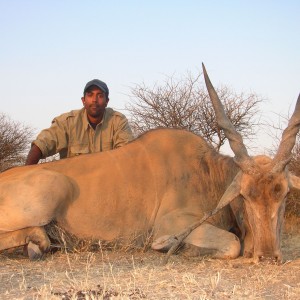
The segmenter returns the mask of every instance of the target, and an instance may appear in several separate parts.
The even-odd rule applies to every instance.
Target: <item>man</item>
[[[133,139],[132,131],[129,126],[128,121],[124,115],[107,107],[109,99],[109,90],[105,82],[95,79],[88,82],[84,89],[83,96],[81,99],[84,107],[80,110],[75,110],[61,115],[53,120],[50,128],[42,130],[35,140],[32,142],[32,146],[27,157],[25,165],[37,164],[40,159],[59,153],[61,158],[70,157],[83,154],[105,151],[121,147]]]

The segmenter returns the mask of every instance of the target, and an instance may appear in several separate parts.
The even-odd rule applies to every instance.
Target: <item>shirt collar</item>
[[[87,113],[85,108],[83,108],[84,112],[83,110],[83,126],[85,129],[89,129],[87,128],[89,127],[93,128],[92,127],[89,122],[88,119]],[[97,126],[100,124],[103,124],[104,121],[106,116],[106,109],[105,109],[103,117],[101,121]]]

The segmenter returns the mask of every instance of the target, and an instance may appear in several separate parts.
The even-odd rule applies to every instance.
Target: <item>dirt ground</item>
[[[285,261],[282,265],[262,264],[254,264],[249,260],[241,258],[225,261],[206,258],[190,258],[179,255],[172,256],[167,265],[162,265],[164,254],[151,251],[145,253],[137,252],[128,253],[113,251],[73,253],[64,253],[60,251],[53,254],[48,254],[43,261],[31,262],[19,252],[0,254],[0,299],[203,299],[300,299],[300,229],[283,235],[282,247]]]

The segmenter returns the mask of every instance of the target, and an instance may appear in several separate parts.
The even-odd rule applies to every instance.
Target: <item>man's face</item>
[[[87,112],[88,116],[95,118],[102,116],[107,105],[108,101],[104,92],[97,87],[96,86],[89,89],[88,89],[84,96],[83,98],[82,96],[82,102]]]

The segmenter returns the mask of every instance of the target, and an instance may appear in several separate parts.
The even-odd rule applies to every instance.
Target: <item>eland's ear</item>
[[[289,187],[292,188],[299,189],[300,191],[300,178],[296,176],[289,172],[288,175]]]
[[[228,187],[224,193],[217,206],[216,209],[220,209],[224,207],[230,203],[233,200],[240,195],[241,184],[242,172],[240,171],[235,177],[232,182]]]

